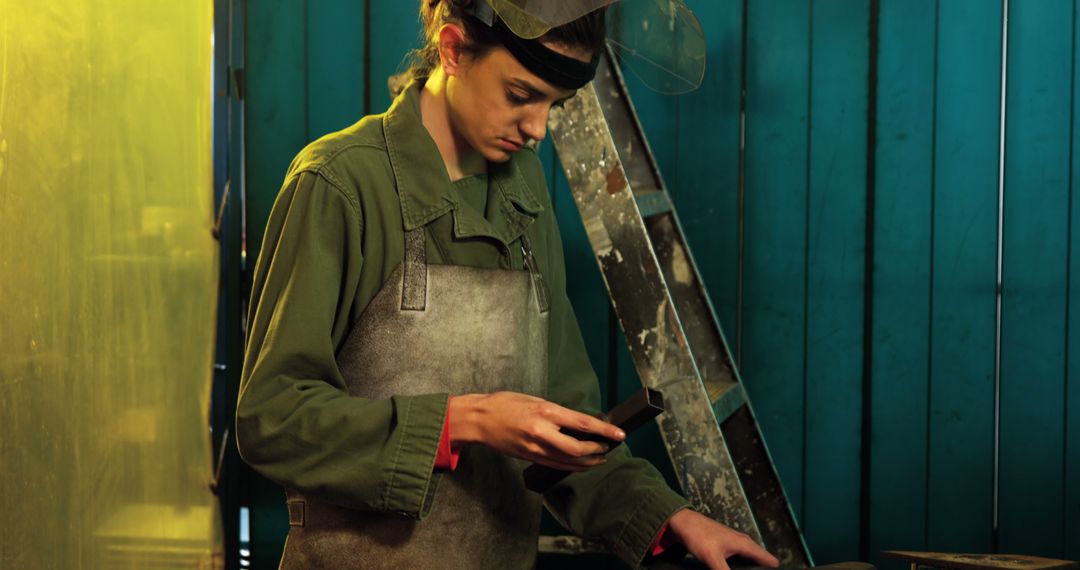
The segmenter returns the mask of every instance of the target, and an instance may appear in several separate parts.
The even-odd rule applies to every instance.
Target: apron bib
[[[395,395],[487,393],[508,390],[544,397],[546,390],[548,351],[548,291],[531,253],[526,236],[521,236],[527,271],[426,264],[424,228],[406,232],[405,258],[354,324],[336,359],[351,396],[385,400]],[[532,568],[535,563],[542,497],[525,489],[521,473],[526,463],[477,444],[464,447],[456,470],[443,475],[429,515],[421,521],[389,513],[362,511],[328,504],[287,489],[291,527],[281,563],[281,569],[344,568]]]

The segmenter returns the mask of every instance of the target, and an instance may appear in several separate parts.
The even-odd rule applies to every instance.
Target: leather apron
[[[405,258],[356,321],[336,358],[351,396],[385,400],[395,395],[487,393],[506,390],[545,396],[547,375],[549,294],[524,235],[520,238],[527,271],[426,264],[424,227],[406,233]],[[457,469],[442,476],[429,516],[419,521],[400,514],[356,510],[325,503],[289,490],[290,529],[280,567],[286,570],[325,568],[532,568],[535,563],[542,497],[525,489],[521,472],[527,464],[477,444],[463,448]]]

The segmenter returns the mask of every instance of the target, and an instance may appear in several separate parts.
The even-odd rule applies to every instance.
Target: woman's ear
[[[440,28],[439,33],[438,49],[440,58],[440,62],[447,76],[455,76],[461,69],[462,61],[466,39],[464,30],[459,24],[447,23]]]

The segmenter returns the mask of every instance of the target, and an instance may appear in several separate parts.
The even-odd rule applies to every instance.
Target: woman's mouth
[[[504,138],[500,138],[499,141],[500,148],[506,151],[511,152],[516,152],[522,148],[522,143],[517,142]]]

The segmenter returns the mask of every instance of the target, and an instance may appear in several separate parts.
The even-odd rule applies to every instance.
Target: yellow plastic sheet
[[[0,0],[0,517],[0,568],[211,568],[220,562],[220,531],[215,500],[209,489],[212,471],[208,424],[216,287],[216,249],[211,234],[211,60],[212,4],[210,0],[169,2],[152,0]]]

